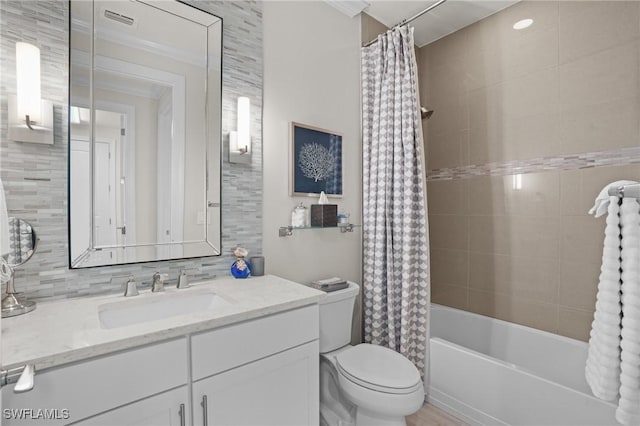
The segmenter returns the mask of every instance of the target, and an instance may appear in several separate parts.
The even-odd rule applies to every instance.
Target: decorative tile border
[[[636,164],[640,164],[640,146],[636,147],[626,148],[615,150],[593,152],[552,157],[543,157],[526,160],[516,160],[499,163],[495,162],[481,165],[473,165],[450,168],[428,170],[426,179],[430,181],[441,180],[457,180],[489,175],[496,176],[531,173],[555,170],[569,170],[607,166]]]
[[[192,259],[76,270],[68,270],[67,203],[67,171],[68,31],[69,13],[67,0],[37,1],[0,1],[0,163],[0,173],[4,186],[10,215],[21,217],[33,224],[40,238],[39,248],[33,258],[16,272],[16,288],[34,300],[85,296],[119,291],[125,278],[111,279],[132,274],[147,286],[155,270],[168,272],[174,280],[181,268],[189,269],[195,281],[229,274],[233,249],[239,245],[247,247],[253,255],[262,253],[262,143],[261,138],[262,72],[262,4],[256,1],[219,1],[199,0],[191,2],[223,18],[223,108],[222,135],[235,128],[236,101],[239,94],[252,98],[252,163],[246,166],[227,163],[228,146],[223,139],[222,192],[222,256]],[[33,41],[41,48],[42,97],[54,102],[54,145],[50,146],[7,141],[7,95],[15,93],[15,41]]]

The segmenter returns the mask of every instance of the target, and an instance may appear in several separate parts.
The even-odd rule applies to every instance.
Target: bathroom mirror
[[[70,5],[69,183],[69,251],[71,268],[77,268],[220,255],[221,82],[222,19],[190,5],[168,0],[93,1],[71,0]]]

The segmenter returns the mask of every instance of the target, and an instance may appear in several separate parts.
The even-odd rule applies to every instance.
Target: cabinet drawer
[[[188,378],[188,362],[186,337],[170,341],[112,354],[63,367],[37,372],[35,376],[35,385],[32,391],[19,394],[13,393],[13,386],[7,386],[2,389],[2,406],[4,410],[32,409],[33,413],[26,412],[26,417],[22,421],[7,418],[5,410],[2,424],[6,426],[16,424],[33,425],[35,422],[50,425],[68,424],[168,389],[187,384]],[[31,416],[38,415],[37,409],[60,410],[68,410],[68,418],[61,412],[58,419],[42,419],[34,420]]]
[[[318,304],[280,313],[194,335],[191,340],[192,350],[192,377],[194,381],[270,355],[307,342],[318,339],[319,325]]]

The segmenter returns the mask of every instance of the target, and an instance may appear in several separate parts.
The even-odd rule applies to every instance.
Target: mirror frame
[[[212,220],[204,220],[204,239],[178,242],[101,247],[94,247],[92,237],[87,248],[76,259],[72,259],[71,242],[72,225],[71,200],[71,142],[72,138],[70,113],[67,118],[68,166],[68,204],[67,208],[68,230],[68,257],[70,269],[81,269],[105,266],[110,266],[220,256],[222,252],[222,185],[223,151],[222,117],[223,111],[223,71],[224,53],[223,34],[224,22],[223,18],[199,7],[179,0],[158,2],[163,6],[155,5],[153,0],[134,0],[137,2],[189,20],[194,20],[175,12],[176,8],[185,11],[192,10],[196,13],[206,13],[217,20],[209,25],[199,24],[207,27],[218,26],[220,31],[216,35],[219,39],[218,52],[207,50],[206,75],[205,83],[207,90],[205,94],[204,152],[205,154],[203,203],[207,217],[211,216]],[[199,252],[193,255],[172,255],[149,257],[139,256],[136,252],[136,259],[130,261],[97,262],[94,264],[82,265],[93,252],[109,250],[116,254],[122,254],[132,250],[139,252],[138,248],[159,250],[162,246],[170,253],[176,248],[181,252],[187,250]],[[69,0],[69,59],[68,112],[72,109],[72,75],[73,57],[72,38],[73,22],[72,5],[83,0]],[[95,144],[94,127],[95,114],[97,110],[93,95],[93,77],[88,89],[90,93],[91,128],[90,145]],[[218,113],[211,116],[211,87],[217,88],[219,97],[214,100]],[[97,4],[92,0],[91,5],[92,14],[90,27],[93,28]],[[218,70],[219,78],[211,80],[209,76],[211,70]],[[216,160],[212,171],[218,175],[211,179],[212,157]],[[93,38],[88,55],[95,55]],[[208,31],[203,42],[209,47],[210,36]],[[90,185],[90,200],[94,199],[94,188]],[[208,197],[213,187],[214,199]],[[91,201],[90,213],[93,217],[93,202]],[[93,74],[96,70],[95,66],[87,72]],[[94,167],[90,167],[90,177]],[[91,235],[96,231],[91,227]],[[212,127],[218,131],[211,132]],[[215,62],[210,62],[213,57]]]

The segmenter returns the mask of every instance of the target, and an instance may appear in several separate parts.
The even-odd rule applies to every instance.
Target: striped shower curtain
[[[413,28],[403,26],[380,35],[375,43],[362,49],[363,143],[363,294],[364,336],[365,342],[389,347],[408,357],[423,374],[428,341],[428,321],[430,298],[430,280],[423,143],[418,96],[417,67],[414,49]]]

